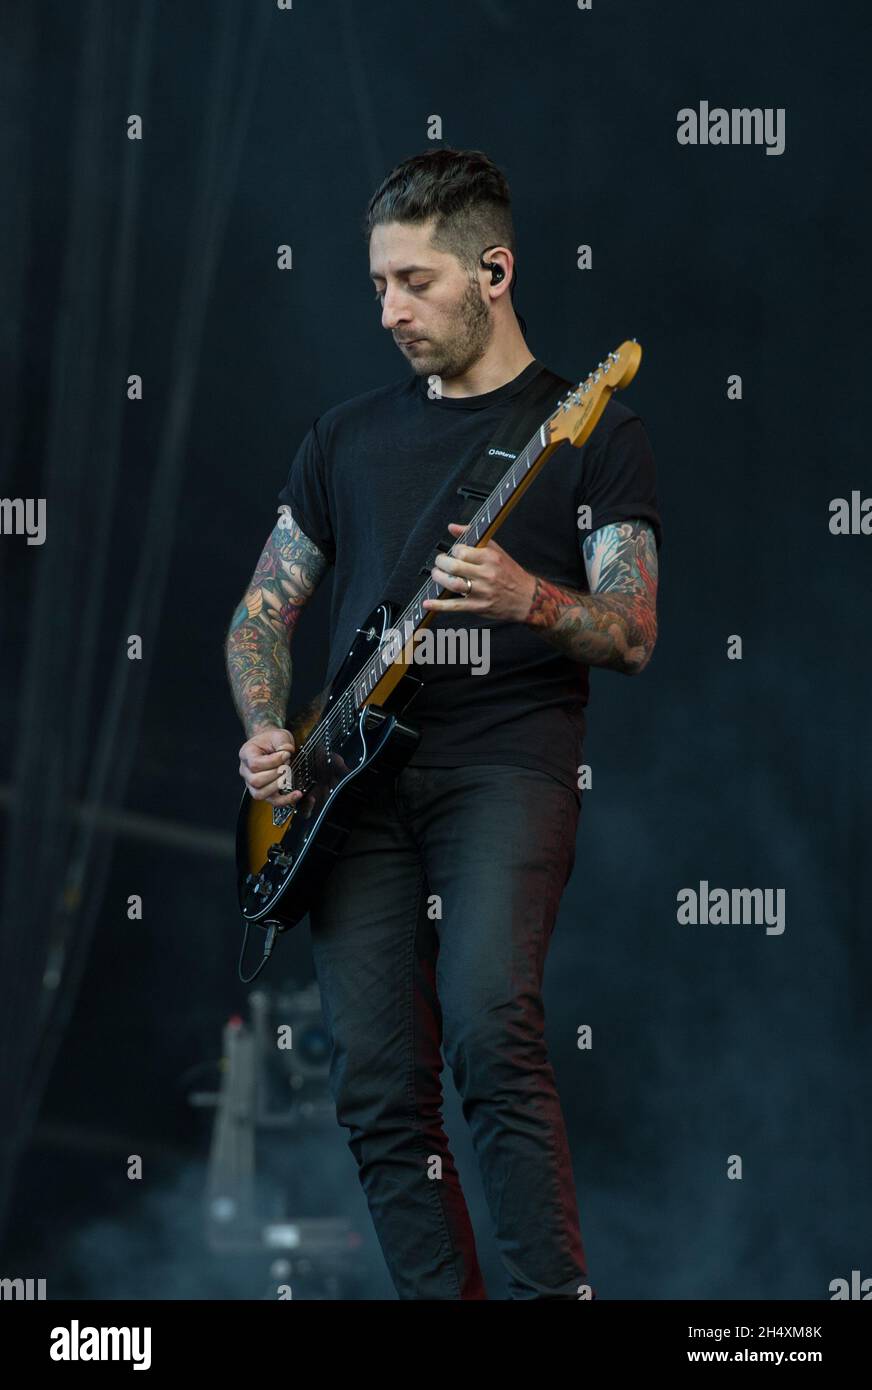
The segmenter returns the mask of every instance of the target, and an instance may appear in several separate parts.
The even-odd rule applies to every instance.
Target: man
[[[542,976],[559,900],[574,863],[588,666],[635,674],[648,664],[657,634],[655,605],[660,537],[653,462],[641,420],[613,399],[583,450],[561,445],[506,521],[498,543],[438,555],[431,573],[447,594],[431,603],[433,625],[478,627],[489,640],[488,670],[452,665],[413,668],[425,682],[408,715],[423,734],[409,765],[366,808],[310,913],[313,955],[332,1046],[331,1087],[394,1285],[401,1299],[486,1299],[469,1216],[441,1122],[441,1046],[474,1140],[489,1208],[513,1299],[595,1297],[589,1284],[563,1117],[543,1036]],[[248,736],[240,751],[240,772],[251,794],[278,807],[296,804],[304,792],[283,790],[293,740],[285,725],[291,670],[289,643],[299,615],[331,565],[334,569],[328,681],[335,675],[361,621],[377,603],[410,531],[441,485],[476,460],[545,369],[529,351],[512,306],[515,242],[507,181],[482,152],[439,149],[407,160],[391,172],[371,200],[364,225],[381,320],[412,369],[411,375],[326,411],[305,435],[279,497],[286,511],[270,537],[227,638],[227,660],[233,695]]]

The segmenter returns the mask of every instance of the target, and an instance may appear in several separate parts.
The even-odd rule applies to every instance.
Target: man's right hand
[[[265,800],[274,806],[286,806],[295,805],[303,795],[302,791],[283,792],[281,788],[284,782],[284,771],[288,767],[295,748],[294,738],[288,730],[271,726],[267,726],[255,732],[239,749],[239,772],[251,796],[257,800]]]

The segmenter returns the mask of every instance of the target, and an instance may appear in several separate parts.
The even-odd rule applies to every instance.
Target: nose
[[[411,315],[407,298],[400,289],[387,287],[384,293],[382,309],[382,326],[389,331],[393,330],[401,323],[410,321]]]

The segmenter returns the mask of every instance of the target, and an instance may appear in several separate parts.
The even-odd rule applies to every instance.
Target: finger
[[[485,548],[466,545],[460,542],[456,542],[449,551],[437,553],[436,562],[440,564],[447,561],[447,566],[452,569],[469,565],[480,566],[485,560]]]
[[[455,576],[443,571],[439,571],[434,568],[431,572],[433,579],[443,588],[459,593],[468,593],[469,589],[466,581],[466,577],[462,576]]]
[[[249,786],[260,789],[274,785],[278,788],[280,784],[280,780],[276,775],[276,770],[260,772],[253,772],[240,765],[240,773],[244,778]],[[278,771],[284,771],[283,768]]]
[[[265,753],[274,752],[289,745],[294,746],[294,736],[290,730],[271,726],[267,726],[256,731],[246,740],[246,744],[259,749]]]
[[[472,581],[481,577],[482,573],[480,566],[460,560],[452,559],[449,564],[441,565],[437,563],[431,571],[431,576],[439,582],[444,584],[444,576],[450,576],[464,580],[468,578]]]
[[[245,765],[253,771],[260,772],[289,765],[293,750],[287,750],[274,753],[265,754],[250,754],[242,759]]]
[[[485,612],[487,604],[471,599],[453,599],[449,600],[425,599],[422,606],[426,610],[452,612],[456,611],[475,612]]]
[[[274,741],[258,734],[245,741],[239,751],[240,757],[251,758],[263,757],[268,758],[295,752],[295,741],[292,735],[285,733],[278,741]]]
[[[296,789],[291,775],[286,767],[278,770],[278,777],[275,772],[263,774],[252,774],[251,781],[259,781],[259,789],[265,789],[269,792],[283,795],[293,793]],[[270,780],[261,781],[265,777]]]

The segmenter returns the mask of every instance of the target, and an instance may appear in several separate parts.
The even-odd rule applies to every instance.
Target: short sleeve
[[[638,519],[647,521],[653,528],[658,552],[662,542],[662,525],[657,501],[655,464],[649,438],[640,417],[633,415],[619,423],[598,446],[590,450],[583,469],[578,501],[591,507],[591,532],[609,523]]]
[[[317,418],[303,439],[291,464],[287,480],[278,495],[279,503],[288,505],[296,523],[331,564],[335,561],[335,536],[330,510],[324,458],[318,437]]]

